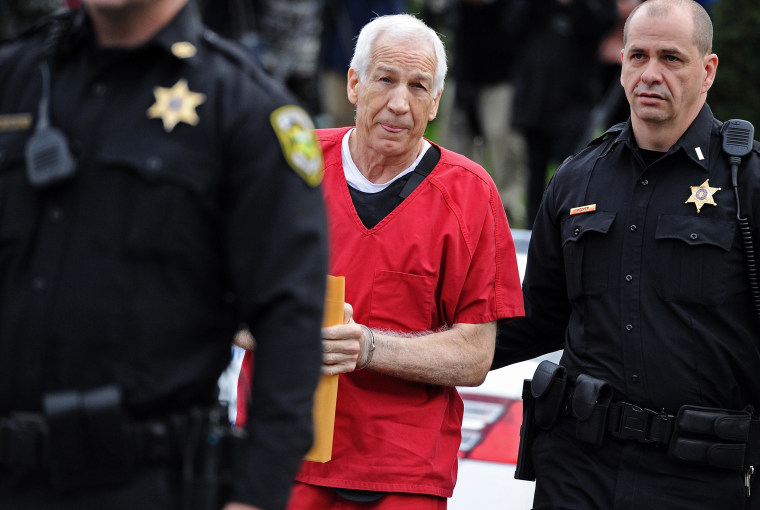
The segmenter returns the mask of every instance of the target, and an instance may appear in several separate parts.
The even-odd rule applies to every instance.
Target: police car
[[[464,411],[457,483],[452,497],[448,503],[449,510],[502,510],[506,508],[513,510],[531,509],[532,505],[534,482],[513,479],[519,443],[519,432],[522,419],[522,405],[521,396],[523,380],[532,378],[535,368],[542,358],[558,362],[560,355],[559,351],[540,358],[519,363],[490,372],[483,384],[477,387],[460,387],[458,390],[464,402]],[[231,364],[219,380],[220,399],[229,403],[230,419],[234,423],[236,404],[236,385],[243,354],[241,349],[233,347]],[[517,254],[517,260],[521,278],[524,274],[530,231],[513,229],[512,233]]]

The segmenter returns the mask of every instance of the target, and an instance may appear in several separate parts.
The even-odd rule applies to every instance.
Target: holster
[[[577,376],[572,403],[573,414],[576,418],[576,439],[592,444],[597,447],[601,446],[606,429],[607,414],[613,395],[612,387],[604,381],[585,374]]]
[[[680,408],[676,418],[675,429],[669,447],[669,455],[674,459],[723,468],[740,470],[746,467],[746,456],[750,436],[751,414],[747,411],[736,411],[685,405]]]
[[[189,440],[183,456],[182,477],[182,510],[219,510],[227,500],[234,478],[239,472],[241,465],[241,456],[246,450],[242,447],[247,435],[243,429],[229,426],[226,410],[223,406],[217,406],[210,411],[197,409],[193,411],[189,431]]]
[[[532,446],[538,429],[549,429],[556,423],[562,407],[566,383],[566,376],[564,368],[545,359],[538,365],[533,378],[524,380],[522,396],[523,400],[523,421],[520,431],[520,441],[515,478],[530,481],[535,480],[535,473],[532,460]]]
[[[535,480],[535,473],[532,458],[532,447],[536,431],[535,418],[535,401],[531,393],[531,379],[524,379],[522,394],[523,412],[523,420],[520,429],[520,441],[514,479],[531,481]]]

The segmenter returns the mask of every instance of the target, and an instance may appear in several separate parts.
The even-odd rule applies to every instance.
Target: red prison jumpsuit
[[[346,278],[346,301],[353,306],[355,321],[375,329],[407,333],[435,330],[458,323],[483,323],[524,314],[514,246],[498,191],[485,170],[465,157],[442,148],[440,161],[420,185],[404,201],[370,231],[363,225],[353,206],[342,167],[340,142],[349,128],[318,130],[325,158],[325,175],[322,185],[327,210],[330,245],[329,273]],[[318,486],[451,497],[456,479],[463,405],[456,388],[412,382],[376,373],[370,369],[340,374],[332,460],[326,463],[304,461],[295,480]]]

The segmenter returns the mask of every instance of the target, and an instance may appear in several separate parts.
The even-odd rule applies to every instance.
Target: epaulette
[[[596,145],[618,134],[624,129],[625,123],[619,123],[612,126],[599,136],[595,138],[589,142],[588,146]]]
[[[612,142],[616,139],[618,134],[623,130],[625,123],[618,123],[609,128],[603,133],[589,142],[584,149],[569,156],[564,159],[557,169],[558,170],[570,161],[575,159],[590,156],[586,149],[593,148],[607,141],[607,145],[595,150],[594,154],[597,154],[596,158],[605,156],[609,150]]]
[[[220,52],[239,66],[248,75],[255,78],[260,78],[263,73],[260,67],[256,61],[255,55],[241,44],[225,38],[210,29],[205,29],[202,35],[202,39],[208,44]]]

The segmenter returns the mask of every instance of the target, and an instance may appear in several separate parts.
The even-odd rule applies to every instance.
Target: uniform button
[[[578,228],[577,227],[574,231],[574,236],[578,236],[580,233],[580,229]]]
[[[696,233],[692,233],[691,232],[690,237],[692,240],[696,240],[698,238],[698,234]]]
[[[61,223],[64,217],[64,214],[62,209],[58,207],[55,207],[50,210],[49,217],[51,221],[55,224],[57,224]]]
[[[37,277],[33,279],[32,284],[32,288],[35,293],[40,293],[44,292],[47,287],[47,281],[42,277]]]
[[[150,171],[154,172],[158,172],[160,170],[162,166],[162,162],[161,158],[155,157],[149,157],[146,162],[147,167]]]
[[[626,330],[628,331],[632,331],[633,329],[633,325],[629,324],[628,323],[625,327]]]
[[[647,186],[649,183],[650,182],[646,179],[644,179],[641,181],[641,185],[643,186]]]
[[[631,282],[633,279],[632,275],[627,275],[626,274],[625,279],[627,282]]]
[[[632,382],[637,383],[639,379],[639,376],[637,374],[633,374],[631,377]]]
[[[637,230],[637,226],[635,225],[631,225],[630,228],[631,231],[634,232]]]
[[[99,82],[93,85],[92,90],[95,96],[101,97],[105,94],[107,90],[107,86],[103,83]]]

